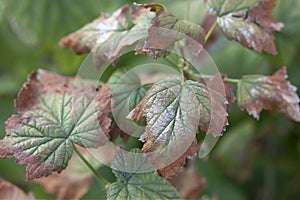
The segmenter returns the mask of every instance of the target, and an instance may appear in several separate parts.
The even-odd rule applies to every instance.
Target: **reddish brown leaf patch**
[[[263,109],[268,110],[276,110],[281,112],[285,114],[289,117],[296,121],[300,121],[299,97],[296,93],[296,87],[292,85],[286,80],[287,76],[285,66],[271,76],[254,75],[250,75],[244,76],[241,80],[238,85],[238,92],[237,96],[238,100],[238,104],[241,108],[245,109],[251,115],[258,119],[260,113]]]

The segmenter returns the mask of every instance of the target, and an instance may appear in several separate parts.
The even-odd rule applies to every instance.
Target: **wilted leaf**
[[[190,170],[186,170],[181,172],[176,176],[175,176],[171,179],[171,183],[177,190],[183,199],[197,199],[207,186],[207,182],[205,178],[201,178],[198,174]]]
[[[33,200],[35,199],[33,195],[31,194],[26,194],[20,189],[16,186],[6,181],[0,179],[0,199],[3,200],[21,200],[19,199],[26,200]]]
[[[152,25],[149,29],[149,34],[145,43],[143,47],[138,47],[137,53],[147,53],[150,57],[155,58],[164,57],[168,54],[165,51],[165,49],[173,45],[178,41],[184,38],[188,37],[196,41],[201,44],[203,44],[205,33],[204,29],[200,25],[184,20],[180,20],[171,14],[166,12],[166,10],[162,6],[157,12],[156,16],[151,21]],[[142,4],[142,6],[147,6],[147,4],[145,5]]]
[[[93,177],[90,170],[89,170],[76,154],[74,154],[69,162],[68,168],[60,174],[52,174],[48,177],[43,177],[36,180],[38,182],[45,188],[48,192],[56,195],[56,199],[60,200],[69,199],[80,199],[88,190],[90,186]],[[84,148],[80,148],[80,150],[83,155],[89,162],[93,167],[97,169],[100,165],[99,161],[95,163],[95,158],[90,155]]]
[[[247,75],[242,78],[238,84],[238,90],[237,94],[238,104],[240,107],[245,109],[251,115],[258,119],[260,113],[263,109],[270,110],[276,110],[281,112],[285,114],[289,117],[296,121],[300,121],[299,97],[296,93],[296,87],[292,85],[286,80],[287,76],[285,66],[271,76],[255,75]]]
[[[102,88],[98,92],[91,86],[80,88],[73,86],[72,79],[59,76],[43,71],[30,75],[28,81],[21,90],[15,104],[18,114],[13,116],[6,121],[6,137],[0,141],[0,157],[16,157],[18,164],[27,164],[26,173],[28,179],[32,179],[50,175],[53,171],[60,172],[65,168],[72,155],[75,144],[89,148],[97,147],[109,139],[106,135],[108,132],[107,126],[101,127],[103,120],[110,125],[110,121],[107,115],[102,115],[102,113],[109,114],[104,110],[97,110],[97,103],[110,97],[110,93],[101,92]]]
[[[144,10],[138,10],[134,4],[130,12],[133,21],[129,21],[126,16],[129,9],[127,4],[110,15],[103,14],[92,22],[86,25],[80,29],[73,33],[65,37],[60,41],[60,45],[64,48],[70,48],[74,52],[78,54],[92,52],[95,64],[98,67],[107,62],[114,62],[119,56],[122,50],[126,47],[131,45],[145,37],[147,33],[147,29],[151,26],[151,20],[154,16],[156,14],[148,9],[143,8],[139,8]]]
[[[229,39],[233,39],[239,42],[244,46],[248,48],[253,49],[259,52],[265,52],[273,55],[277,54],[276,48],[274,42],[275,38],[272,31],[280,31],[284,27],[283,23],[275,21],[272,15],[272,10],[275,6],[275,0],[258,0],[242,1],[236,0],[232,1],[228,0],[223,1],[217,0],[208,0],[207,3],[210,13],[216,15],[218,24],[225,34]]]
[[[137,156],[134,154],[130,154],[126,156],[126,152],[119,152],[116,157],[112,164],[113,171],[116,176],[118,181],[110,185],[110,186],[107,192],[107,199],[121,199],[119,200],[127,199],[179,199],[179,197],[175,190],[171,185],[171,184],[165,181],[159,176],[153,172],[143,173],[143,171],[151,171],[155,170],[151,166],[147,160],[143,155]],[[130,173],[127,171],[138,172],[136,173]],[[120,168],[122,171],[115,170]]]

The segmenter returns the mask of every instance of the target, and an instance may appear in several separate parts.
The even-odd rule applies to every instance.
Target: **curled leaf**
[[[0,199],[7,200],[21,200],[19,199],[26,200],[33,200],[35,199],[33,195],[31,194],[27,194],[25,193],[20,189],[16,186],[11,183],[8,182],[0,179]]]
[[[72,155],[75,144],[89,148],[95,148],[105,143],[108,139],[107,133],[109,132],[108,125],[110,125],[110,120],[107,115],[110,111],[100,110],[97,109],[97,103],[104,99],[110,98],[111,94],[100,89],[100,94],[93,86],[86,86],[82,88],[76,88],[70,78],[63,77],[41,70],[29,76],[28,82],[24,85],[19,94],[15,104],[18,114],[13,116],[6,121],[6,137],[0,141],[0,157],[17,157],[17,164],[23,164],[27,165],[26,172],[27,179],[32,179],[50,175],[53,172],[61,172],[67,165]],[[101,127],[104,121],[106,126]]]
[[[285,66],[271,76],[255,75],[247,75],[242,78],[238,84],[238,91],[237,95],[238,105],[242,108],[246,109],[249,114],[258,119],[260,113],[263,109],[268,110],[276,110],[281,112],[285,114],[289,117],[296,121],[300,122],[300,117],[299,98],[296,92],[296,87],[292,85],[286,80],[287,76]]]
[[[164,7],[160,7],[160,9],[156,9],[156,16],[152,19],[151,24],[152,24],[148,31],[149,33],[147,39],[145,43],[142,47],[137,47],[137,53],[146,54],[155,59],[160,57],[164,57],[168,55],[167,48],[173,46],[177,42],[187,37],[198,42],[198,43],[203,44],[205,33],[204,29],[200,25],[189,22],[190,21],[180,20],[171,14],[167,12]]]
[[[244,46],[248,48],[253,49],[259,52],[265,52],[273,55],[277,54],[276,48],[274,42],[275,38],[273,34],[274,31],[280,31],[284,26],[284,24],[275,20],[272,15],[272,10],[275,6],[276,0],[259,0],[241,1],[237,0],[231,1],[227,0],[223,1],[215,0],[207,0],[207,4],[209,8],[210,13],[217,16],[217,21],[219,26],[228,38],[235,40],[239,42]]]
[[[105,62],[115,62],[124,48],[131,45],[145,37],[147,33],[147,29],[150,27],[150,23],[155,14],[148,9],[144,8],[139,8],[134,5],[131,8],[131,20],[128,19],[127,14],[129,11],[129,6],[125,5],[110,15],[106,14],[102,14],[96,19],[75,32],[61,39],[60,44],[64,48],[70,48],[74,53],[79,54],[92,52],[95,65],[98,67],[102,66]]]

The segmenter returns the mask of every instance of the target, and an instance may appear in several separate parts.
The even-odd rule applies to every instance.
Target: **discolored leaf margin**
[[[142,46],[137,46],[136,51],[139,54],[147,54],[152,58],[156,59],[160,57],[164,57],[168,55],[167,48],[173,45],[178,41],[186,37],[188,37],[195,41],[196,41],[200,44],[204,44],[205,31],[200,25],[184,20],[180,20],[172,14],[168,13],[164,7],[160,5],[144,4],[138,4],[141,6],[146,7],[150,7],[156,11],[156,16],[152,19],[151,24],[152,24],[148,31],[148,36],[146,40],[145,44],[141,45]]]
[[[276,31],[280,31],[284,26],[284,24],[275,20],[272,15],[272,10],[275,6],[277,0],[256,0],[246,1],[240,2],[239,0],[231,1],[227,0],[223,1],[215,0],[207,0],[206,3],[208,7],[210,13],[217,16],[217,21],[219,26],[228,38],[232,39],[237,41],[247,48],[255,50],[259,52],[265,52],[269,54],[276,55],[277,51],[274,42],[275,38],[273,32]]]
[[[16,200],[20,199],[25,200],[33,200],[35,199],[33,195],[31,193],[29,194],[24,193],[21,189],[9,182],[5,181],[1,179],[0,180],[0,199],[6,200],[10,199],[11,200]]]
[[[21,90],[15,102],[15,106],[18,113],[6,121],[6,137],[0,141],[0,158],[16,157],[18,164],[26,164],[26,175],[29,180],[49,175],[53,172],[60,172],[67,166],[68,162],[72,155],[75,144],[88,148],[97,147],[108,139],[107,133],[109,132],[110,119],[102,113],[108,114],[110,107],[105,110],[97,110],[97,102],[101,102],[101,100],[110,98],[109,90],[103,92],[107,86],[104,86],[97,91],[93,86],[84,86],[80,88],[75,87],[73,78],[64,77],[41,70],[36,73],[31,74]],[[101,129],[99,125],[103,125],[103,122],[108,123]]]
[[[169,165],[163,168],[158,170],[158,173],[163,177],[166,179],[170,179],[171,178],[175,176],[173,175],[177,175],[183,165],[186,164],[186,160],[189,159],[195,159],[193,158],[197,155],[198,149],[197,140],[195,139],[192,143],[190,147],[175,161]],[[154,166],[155,164],[155,159],[154,161]]]
[[[102,14],[92,22],[86,25],[80,29],[62,38],[60,42],[61,47],[71,49],[74,53],[79,54],[93,52],[93,59],[97,69],[107,62],[112,62],[114,65],[121,52],[123,49],[137,42],[145,37],[147,33],[147,31],[151,24],[151,20],[156,14],[149,9],[136,6],[135,4],[130,7],[126,5],[117,10],[110,15],[106,14]],[[126,14],[129,12],[130,17]]]
[[[260,113],[263,109],[268,110],[276,110],[283,113],[292,119],[298,122],[300,121],[300,117],[299,98],[296,92],[297,88],[289,83],[286,79],[287,79],[286,69],[287,68],[283,67],[271,76],[255,75],[248,75],[244,76],[238,83],[237,96],[238,105],[242,108],[246,110],[249,114],[258,119]]]
[[[204,131],[215,136],[221,136],[227,121],[227,116],[226,107],[227,101],[225,97],[201,83],[189,80],[182,82],[175,78],[168,78],[160,81],[154,84],[147,92],[143,99],[137,106],[127,117],[133,120],[139,120],[145,116],[147,124],[144,134],[140,138],[141,141],[146,142],[143,146],[143,152],[159,152],[151,158],[155,167],[162,170],[160,172],[164,177],[169,178],[178,172],[180,166],[184,164],[186,158],[195,154],[197,147],[192,147],[188,150],[187,144],[192,144],[199,127]],[[163,156],[173,157],[178,158],[167,163],[160,163]],[[162,167],[168,167],[161,169],[161,165],[168,164]],[[159,151],[162,149],[163,154]],[[190,146],[198,146],[196,144]]]
[[[76,154],[73,155],[70,161],[67,169],[60,174],[51,174],[50,176],[37,179],[35,180],[39,183],[44,187],[46,191],[52,194],[56,194],[56,199],[60,200],[69,199],[80,199],[88,190],[92,181],[93,177],[90,170],[87,168]],[[87,151],[86,149],[78,146],[76,146],[79,150],[89,162],[93,167],[97,169],[101,164],[95,160]]]

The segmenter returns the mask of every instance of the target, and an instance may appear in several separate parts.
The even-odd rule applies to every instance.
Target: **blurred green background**
[[[292,121],[279,113],[273,112],[263,112],[259,121],[255,120],[242,111],[234,104],[229,113],[229,120],[230,124],[224,135],[208,158],[202,160],[198,160],[196,170],[202,177],[206,177],[208,182],[207,188],[204,192],[202,199],[216,198],[221,200],[250,199],[299,199],[300,193],[300,124]],[[0,0],[0,114],[0,138],[4,138],[4,121],[14,113],[13,101],[29,73],[38,68],[42,68],[65,75],[75,75],[85,56],[77,56],[67,50],[61,49],[58,44],[60,38],[77,29],[98,16],[100,12],[110,13],[126,3],[130,3],[134,1],[124,0],[105,1],[99,0]],[[271,74],[282,66],[287,66],[290,81],[300,88],[300,11],[300,0],[278,0],[274,13],[276,19],[285,23],[285,27],[282,32],[276,34],[276,45],[279,53],[276,57],[257,53],[244,48],[235,42],[229,41],[220,33],[216,41],[208,50],[221,72],[227,73],[229,77],[238,78],[245,74],[261,73],[266,74]],[[0,160],[0,178],[8,180],[28,191],[32,191],[37,198],[54,199],[54,196],[44,192],[41,186],[35,183],[25,181],[25,170],[23,166],[16,165],[13,159]],[[156,1],[141,1],[137,3],[160,3],[165,5],[169,11],[179,18],[201,23],[205,14],[205,8],[202,0],[158,0]],[[99,187],[95,181],[84,199],[90,199],[96,195],[98,199],[104,198],[103,188]],[[141,62],[140,58],[134,59],[133,55],[129,55],[130,61],[122,59],[124,66]],[[99,169],[109,174],[109,170],[104,168]]]

